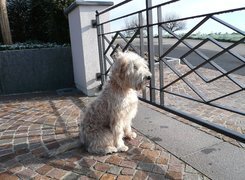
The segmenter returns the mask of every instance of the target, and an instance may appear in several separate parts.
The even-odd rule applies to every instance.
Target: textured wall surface
[[[72,58],[71,51],[70,47],[65,47],[61,48],[35,49],[27,50],[5,51],[0,52],[0,94],[6,94],[21,93],[39,91],[43,91],[54,90],[62,88],[73,87],[74,85],[73,75]]]

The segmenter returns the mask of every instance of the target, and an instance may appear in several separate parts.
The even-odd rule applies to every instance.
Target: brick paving
[[[35,95],[30,97],[21,98],[6,98],[0,102],[0,179],[79,179],[83,180],[88,179],[101,179],[105,180],[116,179],[121,180],[133,179],[137,180],[148,179],[209,179],[202,174],[174,156],[163,148],[136,131],[138,135],[136,139],[125,142],[130,147],[128,152],[112,154],[104,156],[100,156],[89,154],[82,148],[77,148],[51,158],[45,156],[50,151],[69,141],[78,138],[78,123],[83,114],[85,106],[93,99],[76,94],[67,96],[50,95],[44,96]]]
[[[165,105],[172,107],[216,124],[220,125],[224,127],[238,132],[245,135],[245,120],[244,116],[228,111],[217,108],[173,95],[165,93],[164,97]],[[193,85],[209,100],[230,93],[234,91],[239,90],[239,87],[233,83],[227,78],[223,77],[211,83],[206,83],[199,78],[194,72],[185,77],[189,82]],[[223,106],[224,106],[245,112],[245,94],[244,90],[232,95],[218,100],[213,102]],[[181,80],[166,88],[167,91],[186,96],[199,100],[201,100],[199,96],[189,87]],[[180,121],[193,126],[199,129],[215,136],[233,144],[240,147],[245,148],[245,144],[239,142],[226,136],[220,134],[179,117],[172,114],[168,114],[172,117],[174,117]],[[164,85],[166,85],[179,77],[169,68],[164,67]],[[222,74],[218,71],[205,68],[200,68],[198,73],[201,73],[209,80],[218,76]],[[190,69],[185,65],[174,63],[172,65],[182,74],[187,73]],[[234,74],[230,74],[234,79],[244,86],[245,82],[245,76]],[[159,88],[160,87],[159,78],[159,67],[156,65],[155,70],[156,87]],[[156,91],[156,103],[160,103],[160,95],[159,91]],[[149,93],[146,93],[148,100],[149,98]]]

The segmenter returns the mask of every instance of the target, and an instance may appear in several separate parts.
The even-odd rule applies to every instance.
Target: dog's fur
[[[98,98],[90,105],[85,114],[84,118],[81,122],[80,127],[80,139],[89,153],[104,154],[122,151],[127,151],[128,147],[124,144],[123,137],[132,139],[136,137],[136,133],[132,132],[131,127],[132,119],[136,116],[138,100],[137,91],[143,89],[152,76],[145,60],[133,52],[118,52],[111,70],[110,78]]]
[[[86,112],[83,119],[80,124],[80,138],[65,144],[54,150],[49,152],[48,156],[54,156],[73,148],[76,148],[84,144],[88,152],[99,154],[105,154],[122,151],[127,151],[128,147],[124,143],[123,138],[127,138],[131,139],[136,137],[136,133],[132,132],[131,127],[132,119],[136,116],[138,102],[137,91],[143,89],[151,77],[151,75],[146,60],[145,60],[133,52],[117,52],[114,63],[111,69],[110,79],[106,84],[101,93],[95,101],[91,103]]]

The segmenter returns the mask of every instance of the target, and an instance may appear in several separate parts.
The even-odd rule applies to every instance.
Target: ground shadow
[[[12,122],[16,125],[16,121],[19,126],[10,126],[11,130],[6,126],[6,128],[1,130],[0,161],[0,177],[2,172],[3,174],[11,176],[16,176],[23,179],[28,179],[33,175],[37,173],[43,176],[47,176],[54,178],[53,176],[59,177],[50,172],[55,169],[60,171],[61,175],[63,170],[71,173],[65,178],[70,179],[77,179],[81,176],[86,176],[97,179],[107,173],[109,174],[120,175],[125,168],[135,171],[130,175],[135,177],[136,180],[135,172],[140,172],[142,177],[147,177],[150,179],[173,179],[170,174],[168,174],[167,169],[154,162],[156,161],[143,153],[148,149],[140,147],[141,143],[147,141],[153,145],[149,151],[156,151],[160,152],[159,147],[141,134],[137,132],[141,140],[137,139],[140,143],[135,144],[135,141],[126,140],[125,142],[129,147],[128,152],[112,154],[104,156],[101,156],[90,154],[82,147],[78,147],[53,157],[49,157],[49,152],[54,150],[67,143],[77,139],[78,137],[78,131],[70,133],[66,128],[67,121],[56,106],[54,102],[56,100],[66,100],[70,102],[79,109],[81,118],[89,101],[83,101],[83,96],[78,95],[60,96],[55,95],[51,96],[36,96],[17,100],[20,102],[25,101],[31,102],[36,100],[43,101],[48,101],[51,109],[50,116],[40,116],[41,120],[37,118],[32,122],[24,120],[28,117],[28,113],[15,119],[15,115],[12,110]],[[131,162],[131,165],[125,164],[114,164],[107,160],[113,156],[117,156],[122,162]],[[104,167],[117,168],[118,172],[113,171]],[[52,117],[56,118],[55,124],[48,119]],[[11,106],[11,99],[5,101]],[[43,110],[36,109],[37,113]],[[6,118],[0,116],[0,120]],[[34,111],[31,107],[29,111]],[[34,131],[30,131],[32,127]],[[16,99],[12,101],[16,102]],[[102,166],[98,168],[100,164]]]

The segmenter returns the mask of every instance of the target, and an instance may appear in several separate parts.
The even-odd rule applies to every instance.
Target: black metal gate
[[[187,17],[168,19],[163,19],[163,15],[162,11],[170,5],[178,2],[178,0],[173,0],[152,6],[152,0],[145,0],[145,9],[130,13],[110,20],[102,21],[102,16],[116,9],[132,0],[128,0],[111,7],[101,12],[96,12],[96,21],[100,58],[101,73],[99,75],[103,84],[107,78],[107,75],[113,62],[111,56],[119,46],[124,51],[129,49],[139,54],[143,57],[147,56],[149,63],[149,67],[153,75],[149,87],[141,93],[139,95],[142,100],[201,125],[233,138],[241,142],[245,142],[245,95],[244,89],[245,83],[245,32],[223,20],[219,16],[235,13],[244,13],[245,7]],[[196,32],[211,21],[231,31],[235,38],[228,43],[221,42],[219,39],[208,34],[203,37],[198,37]],[[133,26],[112,30],[105,29],[110,24],[130,17],[135,17],[137,23]],[[182,33],[175,33],[171,27],[181,22],[189,22],[194,20],[194,25]]]

